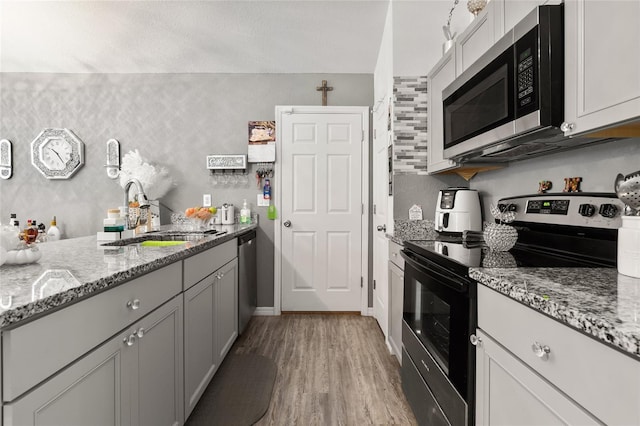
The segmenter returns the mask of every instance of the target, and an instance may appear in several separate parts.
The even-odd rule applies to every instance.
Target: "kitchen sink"
[[[181,245],[189,241],[199,241],[205,237],[205,233],[153,233],[146,235],[142,235],[130,238],[104,243],[101,245],[106,246],[124,246],[135,245],[151,247],[163,247]]]

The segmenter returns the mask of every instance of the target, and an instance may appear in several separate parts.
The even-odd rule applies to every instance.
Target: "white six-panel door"
[[[365,133],[362,112],[332,113],[328,107],[326,113],[302,113],[294,112],[281,115],[280,129],[281,159],[280,227],[281,239],[281,311],[362,311],[363,289],[361,285],[363,259],[362,244],[363,206],[362,189],[363,179],[362,150]]]

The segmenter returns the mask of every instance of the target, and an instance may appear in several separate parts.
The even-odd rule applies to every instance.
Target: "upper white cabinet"
[[[546,0],[520,0],[516,1],[510,0],[491,0],[491,2],[494,6],[493,13],[494,32],[497,40],[508,31],[510,30],[520,21],[536,7],[550,2]],[[552,3],[559,3],[557,0]]]
[[[565,134],[571,135],[608,126],[640,117],[640,4],[640,0],[601,1],[589,0],[572,0],[565,2],[565,120],[567,124]]]
[[[427,168],[428,173],[432,174],[452,169],[458,167],[458,163],[444,158],[443,133],[443,106],[442,91],[446,87],[453,81],[456,75],[456,51],[457,47],[455,45],[445,53],[443,57],[428,74],[427,84],[428,86],[428,113]]]
[[[492,0],[478,15],[462,34],[459,35],[456,40],[456,75],[460,75],[464,71],[492,46],[497,39],[494,27],[494,23],[496,16],[495,4]]]

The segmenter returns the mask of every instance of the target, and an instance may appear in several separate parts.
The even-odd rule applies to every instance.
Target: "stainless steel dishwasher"
[[[253,314],[257,305],[257,278],[256,263],[257,259],[256,244],[256,231],[253,230],[248,233],[238,237],[239,280],[238,297],[238,301],[239,305],[238,310],[239,319],[238,324],[239,330],[239,334],[242,334]]]

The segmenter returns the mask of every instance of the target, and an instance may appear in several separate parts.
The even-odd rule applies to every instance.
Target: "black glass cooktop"
[[[594,256],[592,251],[576,247],[574,251],[561,250],[556,248],[522,243],[518,243],[511,249],[505,252],[493,251],[482,240],[464,240],[460,237],[441,236],[433,240],[413,240],[405,241],[405,248],[423,257],[441,265],[458,268],[483,267],[616,267],[615,258]]]

